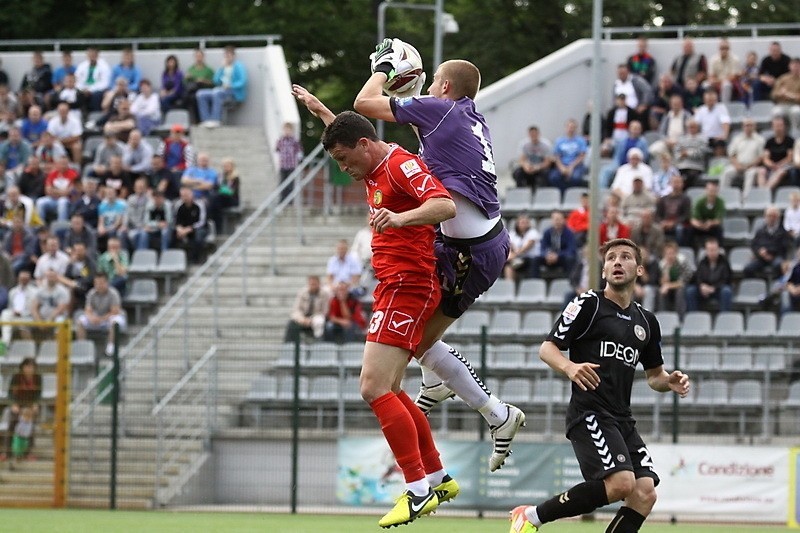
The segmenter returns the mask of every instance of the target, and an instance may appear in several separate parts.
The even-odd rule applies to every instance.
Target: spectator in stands
[[[634,148],[638,149],[640,154],[640,162],[646,162],[649,158],[647,141],[642,136],[642,124],[637,120],[633,120],[629,126],[627,134],[624,138],[615,141],[612,162],[604,166],[601,170],[599,179],[602,187],[609,187],[614,177],[615,173],[620,167],[630,163],[629,156],[630,150]]]
[[[29,197],[21,195],[19,188],[16,186],[12,186],[7,189],[4,203],[2,204],[4,225],[10,226],[14,216],[19,215],[23,217],[24,224],[31,229],[42,225],[43,223],[39,217],[33,202]]]
[[[726,105],[735,97],[737,98],[741,96],[741,85],[742,65],[740,59],[734,53],[730,52],[730,44],[727,38],[722,38],[719,44],[719,53],[712,57],[708,71],[708,78],[705,84],[706,88],[710,87],[719,93],[721,102]]]
[[[781,223],[779,209],[772,204],[764,210],[764,224],[756,231],[751,243],[751,248],[754,258],[744,267],[744,276],[749,278],[765,276],[769,279],[775,279],[781,276],[781,269],[783,261],[788,259],[792,245],[791,237]]]
[[[179,196],[180,185],[178,176],[166,167],[163,156],[158,154],[154,154],[151,160],[151,169],[147,174],[151,188],[160,192],[170,201],[176,200]]]
[[[104,173],[98,175],[100,183],[105,191],[112,189],[116,190],[118,198],[126,199],[132,188],[132,184],[133,178],[130,173],[123,168],[123,157],[114,154],[110,159],[108,167]]]
[[[680,137],[688,132],[687,124],[692,117],[691,113],[685,109],[682,97],[678,93],[669,97],[669,110],[662,117],[658,128],[661,138],[652,144],[649,148],[651,157],[657,155],[665,153],[672,153],[677,142]]]
[[[727,155],[726,144],[724,141],[717,139],[710,141],[711,153],[707,166],[706,173],[704,177],[707,180],[711,180],[719,182],[721,177],[725,170],[729,166],[730,161]]]
[[[226,45],[224,52],[224,64],[216,70],[214,77],[215,88],[211,89],[200,89],[196,94],[199,116],[203,125],[207,127],[215,127],[221,125],[222,107],[228,102],[233,101],[241,103],[245,100],[247,93],[247,73],[243,64],[235,58],[235,47]]]
[[[682,177],[675,175],[670,180],[671,189],[668,194],[658,199],[656,207],[656,220],[666,236],[671,238],[683,246],[691,240],[690,220],[692,212],[691,198],[684,191],[684,181]]]
[[[155,154],[163,157],[166,168],[173,172],[181,173],[194,163],[194,151],[192,146],[184,135],[186,130],[182,124],[173,124],[170,129],[170,134],[159,146]]]
[[[656,71],[656,62],[652,55],[648,52],[648,43],[647,38],[640,35],[637,39],[637,49],[636,53],[630,56],[627,61],[627,66],[630,72],[641,77],[650,84],[653,84]]]
[[[722,173],[720,180],[720,187],[736,186],[741,188],[746,183],[754,183],[764,154],[765,140],[757,131],[755,121],[750,117],[746,117],[743,121],[743,131],[734,136],[727,150],[729,160],[729,164]]]
[[[783,214],[783,224],[784,228],[789,234],[794,241],[796,247],[800,247],[800,192],[794,191],[789,194],[789,206],[787,206]]]
[[[623,221],[629,225],[637,221],[640,217],[643,211],[654,210],[656,206],[656,197],[651,191],[645,187],[644,177],[636,174],[633,179],[631,193],[622,200],[621,204]]]
[[[140,91],[134,98],[131,104],[131,112],[135,118],[137,127],[143,135],[149,135],[152,130],[161,122],[161,105],[159,97],[153,90],[149,79],[143,79],[140,84]]]
[[[674,311],[682,315],[685,309],[685,285],[691,280],[693,273],[693,268],[687,259],[679,251],[678,243],[669,240],[665,245],[662,259],[659,266],[661,273],[657,309],[661,311]]]
[[[44,187],[46,175],[38,157],[31,155],[28,159],[27,165],[26,165],[17,181],[17,186],[22,194],[31,199],[36,199],[44,194]]]
[[[570,283],[570,290],[566,291],[564,298],[564,308],[568,305],[571,300],[587,291],[589,287],[589,255],[587,246],[582,246],[579,251],[579,257],[569,274],[568,278]]]
[[[12,452],[11,446],[16,427],[20,421],[23,411],[29,412],[35,421],[39,413],[39,403],[42,393],[42,378],[38,371],[38,367],[33,357],[26,357],[20,362],[18,372],[12,376],[9,388],[8,427],[6,437],[6,446],[5,453],[0,454],[0,460],[5,460],[11,456]],[[34,434],[33,429],[29,438],[28,453],[29,455],[34,445]]]
[[[9,292],[9,306],[0,312],[0,321],[6,322],[15,321],[27,321],[32,319],[32,308],[37,292],[37,287],[31,281],[31,275],[30,270],[24,269],[16,273],[17,283]],[[11,343],[14,330],[15,329],[26,338],[30,338],[30,332],[25,328],[4,324],[0,329],[2,332],[0,349],[7,353],[7,348]]]
[[[760,73],[758,82],[755,86],[755,100],[765,100],[769,99],[776,80],[781,76],[789,72],[789,66],[790,60],[789,56],[783,53],[779,42],[775,41],[769,45],[769,54],[762,59],[759,71]]]
[[[731,287],[732,275],[731,267],[725,255],[721,253],[719,242],[715,239],[709,238],[704,243],[705,255],[699,262],[690,283],[685,286],[686,311],[696,311],[713,301],[717,302],[720,311],[730,311],[732,307],[733,292]]]
[[[194,50],[194,63],[188,68],[184,79],[185,83],[184,99],[191,116],[192,123],[196,123],[198,119],[196,96],[197,91],[201,89],[210,89],[214,87],[214,71],[205,62],[205,58],[203,50],[198,48]]]
[[[339,282],[336,286],[327,311],[324,335],[324,341],[340,343],[351,342],[362,339],[367,325],[360,301],[350,293],[349,285],[345,282]]]
[[[60,102],[57,107],[57,114],[49,120],[47,124],[47,131],[57,139],[69,152],[74,163],[80,164],[82,159],[82,140],[83,128],[80,120],[74,116],[70,115],[70,111],[69,104],[65,102]]]
[[[659,78],[655,91],[653,101],[649,111],[649,129],[654,130],[658,130],[665,114],[669,111],[671,98],[675,96],[681,97],[681,108],[683,107],[682,102],[683,92],[682,88],[675,83],[672,77],[669,73],[663,73]]]
[[[127,324],[127,320],[121,306],[121,296],[114,287],[110,287],[106,274],[98,271],[95,275],[93,282],[93,287],[86,296],[86,302],[83,313],[79,314],[76,321],[76,338],[86,340],[87,330],[96,331],[107,331],[107,342],[105,352],[107,356],[112,356],[115,344],[114,324],[118,324],[123,331]]]
[[[104,133],[104,142],[99,145],[96,151],[89,175],[97,177],[103,174],[107,171],[112,156],[116,156],[123,157],[125,152],[125,144],[119,141],[117,135],[111,132]]]
[[[684,108],[693,114],[699,107],[703,105],[705,90],[693,79],[689,79],[687,82],[687,86],[683,88],[683,100]]]
[[[87,225],[95,230],[99,225],[99,207],[101,200],[97,193],[98,185],[98,180],[94,178],[85,178],[82,182],[82,195],[70,203],[70,216],[77,214],[81,215]]]
[[[554,166],[550,171],[548,179],[550,185],[559,188],[562,192],[570,187],[585,185],[584,178],[587,171],[584,161],[588,150],[588,145],[585,139],[577,133],[577,122],[573,119],[569,119],[566,124],[566,135],[558,138],[555,143],[553,160]]]
[[[131,248],[139,248],[138,243],[142,242],[142,235],[146,234],[146,223],[147,207],[150,200],[148,189],[147,177],[138,177],[134,183],[133,192],[127,198],[127,236]]]
[[[10,230],[6,231],[3,245],[3,249],[6,255],[10,260],[14,274],[18,275],[20,271],[30,269],[33,262],[33,258],[35,254],[36,238],[32,231],[24,224],[24,219],[22,214],[16,214],[13,219],[13,222]]]
[[[180,70],[178,60],[175,55],[169,55],[165,60],[165,67],[162,73],[161,80],[161,88],[159,93],[161,105],[161,110],[164,114],[179,103],[183,96],[184,92],[184,73]]]
[[[367,212],[366,219],[366,226],[364,226],[357,231],[353,239],[349,252],[351,255],[355,255],[361,262],[364,269],[371,269],[371,264],[372,250],[371,246],[372,236],[372,230],[370,223],[371,215]]]
[[[110,187],[106,187],[103,200],[100,203],[97,210],[98,214],[98,224],[97,228],[98,246],[98,251],[105,251],[108,241],[112,238],[124,239],[125,235],[127,212],[127,205],[125,201],[117,197],[117,189]]]
[[[705,188],[705,195],[697,199],[693,206],[691,222],[693,241],[693,246],[696,248],[703,245],[703,242],[710,237],[715,238],[718,242],[722,242],[722,222],[725,217],[726,211],[725,201],[718,195],[719,189],[718,183],[714,181],[707,181]]]
[[[653,169],[653,191],[658,198],[668,195],[672,189],[672,177],[677,176],[682,182],[683,179],[678,170],[672,163],[672,157],[670,153],[666,152],[658,155],[658,166]]]
[[[326,284],[330,291],[334,291],[338,283],[344,282],[353,287],[358,287],[360,283],[360,277],[362,273],[362,265],[358,258],[354,255],[349,253],[347,240],[341,239],[336,246],[335,254],[328,259],[326,269]]]
[[[20,86],[20,91],[26,90],[31,90],[40,104],[44,104],[44,97],[52,88],[52,70],[50,64],[45,62],[42,52],[38,51],[34,51],[32,57],[32,65],[31,69],[24,73]]]
[[[22,172],[28,159],[33,153],[32,148],[28,142],[23,139],[19,128],[13,126],[9,131],[8,139],[0,144],[0,175],[5,176],[5,187],[7,188],[14,183]]]
[[[145,231],[139,235],[139,240],[136,244],[137,249],[151,248],[155,247],[163,252],[170,247],[173,228],[173,211],[171,202],[165,199],[163,192],[159,190],[154,190],[151,198],[147,206],[145,216]]]
[[[134,55],[133,51],[130,47],[122,48],[120,63],[114,66],[111,73],[111,79],[116,80],[120,78],[124,78],[130,91],[137,92],[139,89],[140,82],[142,78],[141,71],[134,61]]]
[[[12,267],[10,259],[7,255],[0,253],[0,310],[4,309],[8,306],[9,300],[9,290],[15,282],[15,274]]]
[[[759,71],[758,56],[755,51],[749,51],[746,56],[741,79],[742,101],[750,108],[755,98],[755,88],[759,80]]]
[[[325,321],[325,316],[328,309],[330,295],[326,289],[322,287],[318,276],[310,275],[307,280],[307,286],[298,292],[285,331],[284,342],[298,342],[303,334],[319,339],[323,336]]]
[[[632,224],[630,239],[634,241],[639,247],[644,247],[651,251],[656,257],[660,257],[665,243],[665,238],[663,230],[659,225],[655,223],[655,213],[653,209],[646,209],[641,211],[637,221]]]
[[[137,126],[136,122],[136,118],[131,112],[131,104],[129,100],[121,100],[118,105],[116,112],[109,117],[103,127],[103,134],[112,133],[124,143],[128,140],[129,133]]]
[[[130,132],[122,159],[122,164],[123,170],[135,176],[143,175],[150,171],[153,157],[153,148],[149,143],[142,140],[142,131],[135,129]]]
[[[283,135],[277,140],[275,151],[279,154],[280,166],[279,172],[282,184],[288,178],[298,165],[302,159],[303,155],[303,150],[302,146],[296,137],[293,124],[288,122],[283,125]],[[284,200],[293,191],[293,186],[289,185],[281,192],[281,200]]]
[[[633,121],[638,120],[639,116],[635,109],[628,106],[626,102],[626,96],[622,93],[615,96],[615,106],[607,112],[604,122],[603,135],[604,143],[610,141],[613,145],[628,138],[628,132],[630,125]]]
[[[8,111],[0,114],[0,143],[8,139],[8,135],[11,128],[16,127],[16,123],[15,114],[13,111]]]
[[[610,187],[622,200],[633,192],[635,178],[640,178],[643,182],[645,188],[651,191],[653,184],[653,173],[651,168],[643,162],[644,155],[640,148],[635,147],[628,149],[627,158],[629,162],[624,164],[617,169],[614,179]]]
[[[65,76],[64,87],[59,90],[56,97],[56,103],[64,102],[68,104],[70,109],[70,115],[82,122],[83,113],[88,107],[88,100],[84,93],[77,88],[77,82],[74,74],[69,74]]]
[[[127,79],[123,77],[119,77],[114,80],[114,84],[111,89],[105,92],[101,105],[104,115],[96,121],[96,126],[103,126],[119,109],[119,104],[124,101],[130,102],[134,98],[134,93],[129,89]]]
[[[675,161],[675,165],[681,173],[687,187],[691,186],[698,181],[702,174],[706,169],[709,146],[708,140],[700,134],[700,124],[693,118],[687,121],[687,133],[679,137],[675,145],[673,155]]]
[[[537,229],[532,225],[530,217],[526,213],[522,213],[515,219],[512,229],[509,233],[510,241],[510,249],[508,259],[505,266],[504,273],[504,278],[511,280],[518,281],[523,278],[531,277],[532,264],[535,257],[539,255],[538,245],[541,237]]]
[[[661,276],[659,260],[655,253],[651,253],[646,247],[640,247],[643,270],[641,275],[637,277],[636,283],[634,286],[634,299],[647,309],[656,309],[657,294],[660,284]]]
[[[42,135],[47,129],[48,125],[47,121],[42,118],[42,111],[41,107],[37,105],[33,105],[28,110],[27,116],[22,122],[20,129],[23,139],[25,139],[33,149],[37,148],[40,143]]]
[[[606,211],[605,217],[599,227],[599,244],[602,245],[611,240],[619,238],[630,238],[630,227],[620,220],[620,212],[618,207],[614,206],[610,206]]]
[[[31,107],[39,104],[36,100],[35,94],[31,88],[27,88],[20,91],[17,96],[18,102],[16,113],[16,117],[26,117]]]
[[[74,246],[79,243],[83,245],[88,254],[95,258],[97,251],[97,237],[95,231],[85,223],[84,217],[79,213],[74,213],[70,218],[70,226],[59,236],[61,243],[61,249],[67,254],[72,255],[72,251]]]
[[[181,186],[190,188],[192,190],[196,200],[205,201],[207,206],[212,193],[219,185],[219,177],[217,171],[210,166],[210,158],[207,152],[199,152],[197,156],[197,164],[189,167],[184,171],[181,177]]]
[[[589,218],[590,214],[589,197],[588,193],[585,192],[580,195],[580,205],[569,213],[566,222],[567,227],[572,231],[575,237],[577,246],[581,247],[585,244],[590,222]]]
[[[127,250],[122,248],[121,241],[118,237],[109,237],[107,245],[107,250],[98,257],[97,264],[97,271],[104,274],[113,288],[122,296],[126,294],[126,290],[130,260]]]
[[[206,210],[204,202],[196,202],[191,188],[182,185],[180,192],[180,199],[175,208],[175,227],[172,242],[187,251],[187,256],[191,262],[200,263],[207,233],[207,225]]]
[[[692,39],[687,37],[683,39],[682,48],[682,54],[676,57],[673,61],[671,67],[671,74],[676,83],[682,87],[686,87],[688,79],[694,79],[699,86],[705,81],[707,72],[707,65],[705,55],[695,52],[694,43]]]
[[[238,171],[232,158],[227,157],[222,160],[222,170],[219,182],[219,186],[211,193],[209,209],[209,216],[213,221],[218,232],[222,232],[224,213],[226,209],[238,206],[240,200],[239,196],[240,182]]]
[[[528,130],[528,138],[521,143],[518,164],[513,173],[514,183],[519,187],[529,187],[535,192],[538,187],[547,186],[547,176],[552,165],[553,147],[550,141],[542,137],[537,126],[530,126]]]
[[[551,216],[551,227],[544,231],[540,245],[539,255],[532,260],[532,276],[539,279],[542,274],[541,267],[547,267],[548,269],[559,268],[563,271],[562,277],[566,277],[572,269],[577,258],[577,245],[573,233],[566,227],[563,213],[559,211],[552,211]]]
[[[624,93],[626,106],[633,109],[639,117],[646,117],[648,109],[653,99],[653,91],[651,86],[645,79],[638,75],[630,73],[628,65],[623,63],[617,66],[617,77],[614,82],[613,89],[613,97]]]
[[[701,135],[709,141],[720,140],[726,143],[730,133],[730,128],[731,120],[727,109],[725,105],[718,102],[718,95],[716,89],[709,88],[704,91],[704,104],[695,110],[694,117],[700,125]]]
[[[54,270],[59,275],[63,275],[65,272],[70,260],[69,256],[60,250],[60,242],[56,236],[48,235],[43,253],[38,258],[33,275],[36,282],[40,286],[45,285],[45,275],[50,270]]]
[[[789,119],[793,128],[793,131],[797,131],[800,126],[800,58],[793,58],[789,64],[789,72],[778,77],[774,85],[771,96],[776,105],[773,109],[773,114],[778,114]]]
[[[44,282],[39,288],[33,302],[31,309],[32,317],[34,321],[60,322],[66,319],[68,316],[70,300],[70,294],[66,287],[59,282],[59,275],[54,269],[49,269],[45,274]]]
[[[796,261],[789,272],[784,287],[784,291],[781,296],[782,300],[781,311],[782,313],[791,312],[796,312],[800,311],[800,261]]]
[[[757,169],[756,181],[758,186],[773,189],[781,184],[792,165],[792,159],[795,140],[787,134],[786,122],[784,117],[779,116],[772,119],[773,136],[766,141],[762,158],[762,166]],[[749,193],[751,183],[745,182],[743,192],[745,196]]]
[[[16,114],[18,103],[15,93],[9,89],[8,85],[3,83],[4,84],[0,84],[0,113],[4,115],[12,112],[14,121],[16,118]]]
[[[92,254],[87,253],[85,245],[81,242],[76,242],[72,247],[72,251],[70,255],[70,261],[66,271],[60,281],[66,287],[70,290],[72,298],[70,307],[72,311],[81,310],[86,303],[86,295],[92,287],[96,268]]]
[[[795,140],[792,152],[792,163],[785,177],[781,180],[781,184],[792,186],[800,186],[800,138]]]
[[[69,160],[65,154],[57,159],[53,171],[48,174],[45,183],[45,195],[36,200],[36,208],[42,221],[46,223],[55,218],[60,221],[67,221],[69,213],[70,196],[75,189],[75,185],[79,179],[79,173],[69,165]],[[55,217],[51,216],[55,213]]]
[[[55,68],[52,75],[52,90],[46,97],[47,109],[54,109],[59,101],[59,93],[64,88],[67,75],[73,75],[73,83],[74,81],[74,75],[76,68],[73,63],[72,52],[69,50],[64,50],[61,52],[62,64]]]
[[[84,95],[88,104],[89,111],[97,111],[101,110],[101,104],[104,93],[108,90],[112,82],[111,74],[111,70],[107,62],[103,59],[99,57],[99,51],[97,47],[93,46],[88,46],[86,52],[87,58],[78,65],[75,72],[76,86]]]
[[[56,160],[62,157],[69,157],[67,152],[63,145],[49,132],[45,131],[42,135],[40,144],[34,151],[34,155],[38,158],[40,162],[44,167],[45,172],[48,174],[54,170]]]

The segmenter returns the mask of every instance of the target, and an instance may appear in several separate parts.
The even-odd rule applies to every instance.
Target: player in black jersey
[[[663,368],[660,327],[654,315],[632,300],[636,278],[643,273],[641,252],[635,243],[627,239],[614,239],[602,246],[604,290],[598,293],[590,290],[575,298],[566,306],[540,350],[540,358],[555,370],[567,376],[572,382],[572,394],[567,413],[566,435],[571,442],[586,481],[536,506],[519,506],[511,512],[511,533],[528,533],[536,531],[543,524],[562,518],[586,514],[610,503],[624,499],[624,503],[608,527],[607,533],[632,533],[638,531],[656,501],[655,487],[659,481],[646,446],[636,430],[630,407],[631,390],[637,364],[642,363],[649,386],[658,393],[672,391],[684,397],[689,393],[689,377],[678,370],[668,373]],[[569,350],[569,358],[564,357],[561,350]]]

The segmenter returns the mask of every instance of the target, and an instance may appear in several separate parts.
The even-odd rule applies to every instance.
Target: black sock
[[[606,530],[606,533],[637,533],[642,525],[646,518],[631,508],[623,506],[619,509],[617,514],[612,520]]]
[[[541,504],[536,506],[536,511],[542,523],[548,523],[562,518],[576,516],[589,513],[609,503],[604,482],[598,480],[581,483]]]

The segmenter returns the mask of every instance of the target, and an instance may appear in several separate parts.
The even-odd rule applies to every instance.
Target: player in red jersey
[[[292,92],[312,113],[322,119],[326,126],[322,136],[322,144],[342,170],[365,184],[373,231],[372,248],[372,265],[379,283],[374,293],[373,313],[368,329],[360,379],[362,396],[378,418],[383,433],[405,478],[407,489],[394,506],[378,523],[382,528],[405,524],[436,509],[440,502],[452,499],[458,492],[458,485],[444,470],[435,446],[427,418],[400,387],[408,362],[420,343],[425,325],[438,306],[441,296],[435,265],[433,225],[456,216],[455,205],[449,193],[419,158],[397,145],[380,141],[369,119],[350,111],[335,115],[312,94],[302,87],[295,85]]]

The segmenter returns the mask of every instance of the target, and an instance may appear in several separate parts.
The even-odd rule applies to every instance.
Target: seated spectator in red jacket
[[[333,296],[330,300],[325,327],[324,340],[337,343],[352,342],[362,338],[366,325],[366,320],[359,300],[350,294],[349,285],[343,281],[336,285]]]
[[[69,158],[64,154],[56,160],[53,171],[48,174],[45,183],[45,195],[36,200],[36,207],[42,221],[46,222],[54,217],[50,216],[55,210],[58,221],[67,221],[69,214],[70,197],[80,176],[76,170],[69,166]]]
[[[575,236],[577,244],[580,247],[585,244],[590,221],[589,202],[589,197],[588,193],[582,193],[580,199],[580,206],[571,211],[568,216],[566,224],[568,228],[572,231]]]
[[[619,216],[619,208],[615,206],[611,206],[607,209],[604,221],[600,225],[599,231],[600,237],[600,246],[611,240],[621,238],[630,238],[630,228],[622,222]]]
[[[183,173],[190,166],[194,163],[194,156],[193,147],[185,136],[185,129],[183,125],[179,124],[174,124],[170,130],[170,134],[158,147],[156,154],[164,158],[165,167],[174,172]]]

